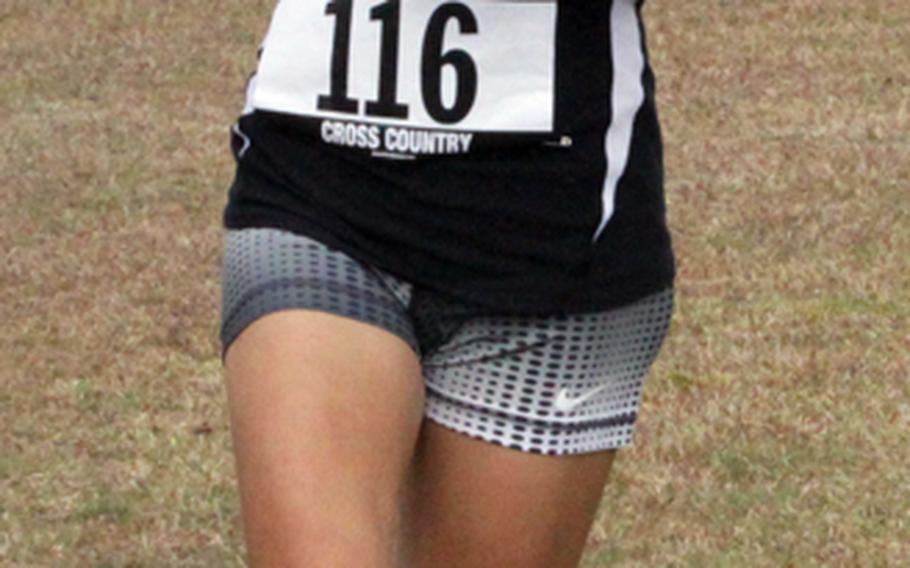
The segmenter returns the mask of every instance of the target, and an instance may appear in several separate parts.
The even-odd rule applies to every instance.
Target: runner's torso
[[[361,260],[433,290],[509,313],[596,310],[628,303],[669,284],[673,277],[673,258],[665,220],[660,136],[638,5],[633,1],[459,0],[282,0],[277,6],[248,94],[247,109],[233,132],[238,168],[224,220],[228,227],[277,226],[319,238]]]

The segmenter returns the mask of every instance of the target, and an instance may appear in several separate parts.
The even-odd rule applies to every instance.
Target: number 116
[[[464,119],[469,113],[476,99],[478,77],[476,63],[465,50],[453,49],[443,52],[444,35],[449,20],[457,20],[461,34],[476,34],[478,30],[477,19],[469,7],[459,2],[449,2],[441,5],[432,13],[424,33],[421,57],[421,93],[427,113],[436,121],[443,124],[454,124]],[[398,56],[400,32],[400,0],[388,0],[370,9],[370,20],[379,22],[381,29],[378,98],[366,102],[365,113],[369,116],[408,119],[410,107],[398,101]],[[358,115],[359,101],[349,97],[348,84],[351,38],[350,34],[354,0],[329,0],[324,13],[335,18],[335,25],[330,72],[330,93],[317,96],[317,107],[321,110]],[[450,65],[456,73],[456,93],[452,105],[447,107],[442,99],[442,69]]]

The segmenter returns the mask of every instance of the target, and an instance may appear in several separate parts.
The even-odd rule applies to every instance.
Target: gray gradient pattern
[[[426,417],[464,434],[521,451],[555,455],[575,454],[625,447],[632,443],[645,379],[668,331],[673,309],[673,290],[667,289],[627,306],[605,312],[547,316],[516,316],[486,315],[483,310],[414,286],[376,268],[365,265],[313,239],[277,229],[227,230],[224,251],[221,341],[222,353],[243,329],[258,318],[273,311],[298,308],[317,309],[377,325],[403,338],[421,359],[427,390]]]

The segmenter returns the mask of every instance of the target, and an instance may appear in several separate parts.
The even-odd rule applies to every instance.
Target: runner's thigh
[[[248,550],[253,565],[340,565],[387,566],[395,554],[399,496],[423,412],[423,385],[414,337],[399,302],[372,273],[348,257],[313,240],[270,229],[247,229],[228,232],[225,245],[222,339],[234,447]]]
[[[421,431],[408,499],[411,554],[417,566],[442,566],[458,557],[463,568],[572,567],[579,562],[616,450],[631,445],[645,377],[667,333],[672,310],[672,290],[666,290],[628,306],[607,312],[543,318],[523,317],[484,317],[470,320],[423,360],[428,389],[426,413],[430,420]],[[434,316],[426,314],[419,327],[426,328]]]

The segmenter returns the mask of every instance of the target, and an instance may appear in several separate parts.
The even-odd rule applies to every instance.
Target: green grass
[[[649,37],[665,134],[670,219],[680,264],[674,329],[647,385],[635,446],[621,452],[590,538],[583,566],[897,566],[910,564],[910,255],[910,5],[901,0],[726,2],[649,2]],[[273,2],[194,0],[176,3],[99,0],[8,0],[0,6],[0,301],[0,480],[0,567],[87,566],[92,567],[241,566],[243,549],[217,340],[221,214],[233,169],[227,138]]]

